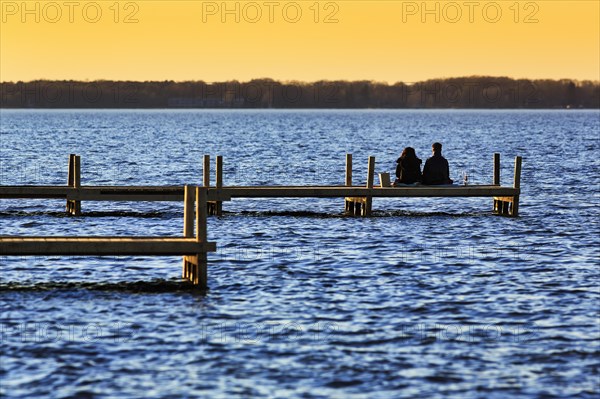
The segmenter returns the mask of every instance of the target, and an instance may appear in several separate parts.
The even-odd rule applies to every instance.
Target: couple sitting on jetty
[[[414,148],[410,147],[406,147],[397,161],[396,176],[397,178],[393,185],[395,186],[417,184],[421,183],[427,185],[449,185],[454,182],[449,176],[449,166],[448,162],[442,155],[442,144],[437,142],[432,144],[432,156],[427,159],[421,174],[421,159],[417,158]]]

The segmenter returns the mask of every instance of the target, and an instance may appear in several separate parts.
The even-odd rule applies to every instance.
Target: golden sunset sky
[[[185,80],[223,81],[235,79],[245,81],[255,78],[310,81],[323,79],[374,80],[392,83],[397,81],[412,82],[430,78],[481,75],[533,78],[600,80],[600,1],[427,1],[238,1],[223,2],[142,0],[138,1],[2,1],[0,33],[0,81],[9,81],[42,79]]]

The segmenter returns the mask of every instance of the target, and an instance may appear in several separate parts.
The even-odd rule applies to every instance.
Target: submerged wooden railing
[[[57,255],[72,256],[162,256],[183,255],[183,277],[201,288],[207,288],[207,252],[216,252],[216,242],[207,242],[207,188],[203,187],[184,186],[184,220],[183,237],[109,237],[105,236],[89,237],[75,237],[29,236],[25,237],[11,236],[0,236],[0,256],[53,256]],[[196,230],[194,235],[194,220],[196,225]]]

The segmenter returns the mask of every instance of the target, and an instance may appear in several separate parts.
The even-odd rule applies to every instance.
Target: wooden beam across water
[[[349,187],[345,186],[263,186],[259,187],[243,186],[228,186],[215,191],[209,190],[210,195],[222,198],[279,198],[283,197],[298,198],[327,198],[350,197],[372,197],[389,198],[412,197],[478,197],[511,196],[518,195],[520,189],[512,187],[502,187],[491,185],[482,185],[480,186],[425,186],[403,187],[377,187],[369,188],[362,186]]]
[[[25,237],[0,237],[0,256],[16,255],[27,256],[37,256],[41,255],[50,256],[150,256],[194,255],[199,253],[216,252],[216,242],[200,242],[193,238],[167,237],[162,238],[152,237],[37,237],[33,236]]]
[[[425,186],[403,187],[375,187],[369,188],[362,186],[229,186],[218,188],[209,188],[207,194],[209,201],[227,201],[233,198],[263,198],[284,197],[307,198],[331,198],[359,196],[386,197],[473,197],[508,196],[518,195],[520,188],[489,185],[473,185],[469,186]],[[181,202],[184,198],[184,186],[140,186],[122,187],[100,186],[85,186],[77,188],[65,186],[0,186],[0,198],[62,198],[76,200],[99,201],[172,201]]]

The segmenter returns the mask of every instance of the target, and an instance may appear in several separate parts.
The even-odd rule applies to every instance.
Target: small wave
[[[400,217],[398,216],[407,217],[475,217],[490,216],[493,214],[488,211],[471,211],[459,213],[453,213],[437,211],[427,212],[419,211],[397,210],[391,211],[373,211],[372,217]]]
[[[342,213],[338,214],[334,214],[321,212],[305,211],[243,211],[239,212],[224,212],[224,215],[235,216],[267,217],[275,216],[292,217],[322,218],[337,218],[346,217],[348,216]]]

